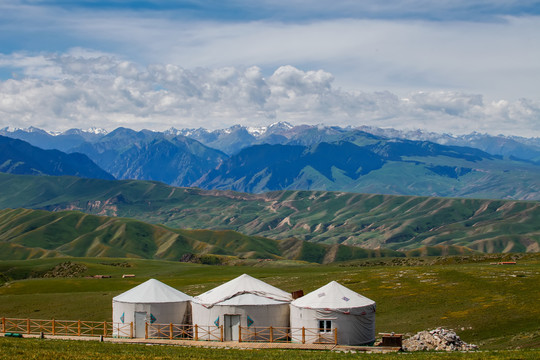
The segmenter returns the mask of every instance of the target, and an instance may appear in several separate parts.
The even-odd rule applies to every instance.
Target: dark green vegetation
[[[249,236],[262,236],[278,240],[293,238],[319,243],[356,245],[368,249],[384,248],[412,252],[408,255],[447,255],[477,251],[490,253],[507,252],[536,252],[540,250],[540,203],[535,201],[514,201],[418,197],[314,191],[284,191],[261,194],[249,194],[226,191],[210,191],[193,188],[174,188],[161,183],[142,181],[110,181],[64,177],[37,177],[0,174],[0,208],[16,208],[20,207],[50,210],[77,210],[92,214],[127,217],[174,228],[191,229],[233,230]]]
[[[286,260],[296,260],[323,263],[370,257],[391,256],[402,255],[390,250],[368,250],[350,246],[314,244],[300,240],[288,239],[278,241],[256,236],[247,236],[231,230],[216,231],[206,230],[178,230],[130,219],[90,215],[75,211],[50,212],[41,210],[18,209],[16,210],[0,210],[0,259],[22,259],[70,256],[77,257],[120,257],[193,261],[211,264],[230,263],[240,258]]]
[[[411,334],[440,326],[456,330],[462,340],[479,345],[482,350],[528,348],[540,348],[540,308],[538,304],[538,284],[540,280],[540,254],[527,254],[517,259],[517,265],[490,265],[490,262],[510,258],[485,259],[475,263],[475,258],[427,258],[426,261],[435,261],[428,266],[392,266],[391,258],[381,265],[371,266],[375,260],[350,262],[337,265],[288,265],[282,262],[251,262],[260,266],[212,266],[152,260],[91,258],[69,260],[74,264],[84,266],[88,269],[74,278],[28,278],[33,274],[45,274],[66,259],[46,259],[19,261],[0,261],[0,271],[12,280],[0,288],[0,316],[23,318],[111,321],[111,298],[150,278],[156,278],[190,295],[198,295],[245,272],[286,291],[302,290],[309,292],[334,280],[377,302],[376,331]],[[111,279],[97,279],[81,277],[98,274],[112,275]],[[122,279],[121,274],[135,274],[136,278]]]
[[[267,349],[257,350],[222,349],[182,347],[176,346],[151,346],[135,344],[124,344],[102,343],[94,341],[77,341],[0,338],[1,358],[12,359],[17,358],[32,359],[125,359],[205,359],[244,359],[248,360],[271,359],[329,359],[355,359],[360,358],[370,360],[382,359],[387,360],[403,359],[404,354],[357,354],[310,350],[271,350]],[[539,351],[531,350],[524,350],[520,351],[508,351],[448,354],[450,353],[425,353],[407,354],[406,358],[412,360],[426,360],[430,359],[453,360],[462,360],[466,359],[475,360],[536,360],[540,355]]]

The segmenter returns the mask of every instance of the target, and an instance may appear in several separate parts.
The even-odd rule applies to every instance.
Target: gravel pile
[[[57,265],[53,268],[46,272],[42,277],[49,278],[56,278],[63,277],[61,278],[70,277],[77,277],[81,276],[86,270],[87,272],[87,268],[85,265],[69,262],[71,261],[67,261]]]
[[[420,332],[410,338],[403,341],[403,350],[408,351],[471,351],[478,350],[478,345],[468,344],[462,341],[458,335],[454,331],[441,328],[438,328],[433,330]]]

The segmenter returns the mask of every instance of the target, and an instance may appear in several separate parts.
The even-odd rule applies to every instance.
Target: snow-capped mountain
[[[247,147],[258,144],[293,144],[309,146],[321,142],[329,142],[349,138],[359,131],[381,137],[412,140],[417,141],[428,141],[443,145],[463,146],[474,147],[491,154],[522,159],[536,162],[540,162],[540,138],[529,138],[500,135],[496,136],[474,132],[466,135],[454,135],[446,133],[437,133],[418,130],[401,130],[390,128],[380,128],[371,126],[345,127],[318,125],[293,125],[287,122],[278,122],[265,126],[251,126],[235,125],[224,129],[210,130],[203,128],[188,128],[178,129],[173,127],[162,132],[154,132],[170,139],[177,136],[185,136],[196,140],[209,147],[217,149],[231,155],[235,154]],[[0,135],[21,139],[44,149],[58,149],[62,151],[67,151],[85,142],[95,142],[109,133],[104,129],[92,127],[85,130],[79,129],[71,129],[61,132],[51,132],[31,126],[27,128],[19,128],[5,127],[0,130]]]
[[[432,132],[426,132],[421,130],[405,131],[388,128],[380,128],[368,126],[361,126],[356,129],[378,136],[382,136],[388,138],[395,138],[422,141],[428,141],[443,145],[465,146],[476,148],[491,154],[540,162],[540,138],[527,138],[515,136],[511,136],[499,135],[495,136],[476,132],[464,135],[454,135],[445,133],[441,134]]]
[[[96,129],[86,130],[72,129],[54,136],[39,128],[17,129],[3,128],[0,134],[21,139],[41,148],[83,153],[106,171],[119,179],[143,179],[160,181],[174,185],[253,192],[288,189],[323,190],[434,196],[492,197],[528,199],[540,198],[540,190],[537,179],[540,173],[540,147],[535,145],[536,140],[474,133],[462,136],[369,127],[348,128],[319,125],[293,125],[286,123],[277,123],[262,127],[249,127],[238,125],[216,130],[172,128],[163,132],[147,130],[137,131],[121,127],[109,133]]]

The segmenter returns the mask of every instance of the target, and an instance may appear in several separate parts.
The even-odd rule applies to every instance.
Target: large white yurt
[[[239,326],[247,329],[242,336],[243,340],[251,337],[249,329],[265,327],[289,327],[289,305],[292,300],[291,294],[250,276],[244,274],[232,280],[195,297],[192,303],[192,316],[193,324],[203,328],[199,333],[201,338],[212,339],[211,334],[202,330],[223,326],[223,336],[225,341],[239,341]]]
[[[290,306],[290,320],[291,328],[301,328],[318,329],[319,337],[315,336],[304,337],[304,342],[317,342],[321,340],[334,337],[334,329],[337,329],[337,343],[341,345],[359,345],[370,344],[375,341],[375,314],[376,306],[375,302],[341,285],[334,280],[328,284],[293,301]],[[302,343],[301,332],[293,332],[293,341]]]
[[[134,329],[134,337],[145,337],[145,323],[149,323],[166,324],[170,323],[179,324],[184,324],[189,320],[190,308],[192,297],[181,292],[155,279],[151,279],[113,298],[112,302],[114,323],[127,324],[133,321]],[[116,335],[113,330],[113,336],[121,336],[124,334],[116,333]]]

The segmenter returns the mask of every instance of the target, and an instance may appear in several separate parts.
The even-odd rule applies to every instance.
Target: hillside
[[[0,134],[0,172],[16,174],[41,175],[57,175],[55,176],[67,175],[92,178],[109,179],[115,179],[113,177],[90,160],[87,156],[80,153],[75,153],[67,154],[58,150],[45,150],[31,145],[24,141],[2,136]]]
[[[426,196],[526,199],[540,199],[540,166],[522,161],[503,159],[473,148],[441,145],[424,141],[390,140],[379,138],[360,132],[349,134],[346,140],[317,143],[309,146],[299,145],[260,145],[248,147],[226,160],[217,168],[209,172],[192,185],[208,189],[229,189],[242,192],[261,192],[279,190],[321,190]]]
[[[27,259],[57,257],[119,257],[148,259],[185,260],[213,263],[224,261],[220,256],[226,256],[229,261],[235,259],[284,259],[323,263],[372,257],[391,256],[403,256],[403,254],[390,251],[381,251],[367,250],[343,245],[335,246],[316,244],[294,239],[278,241],[256,236],[248,236],[229,230],[220,231],[202,230],[179,230],[145,223],[137,220],[90,215],[73,211],[51,212],[40,210],[18,209],[0,210],[0,260]]]
[[[110,181],[64,177],[37,177],[0,174],[0,208],[16,208],[20,207],[51,210],[77,210],[93,214],[127,217],[176,228],[224,230],[233,230],[250,236],[255,235],[280,240],[293,237],[318,243],[356,245],[367,249],[384,248],[405,251],[417,250],[421,254],[436,254],[447,249],[470,249],[483,252],[540,252],[540,203],[535,201],[517,201],[443,198],[381,195],[318,191],[282,191],[259,194],[251,194],[191,188],[175,188],[161,183],[144,181]]]

